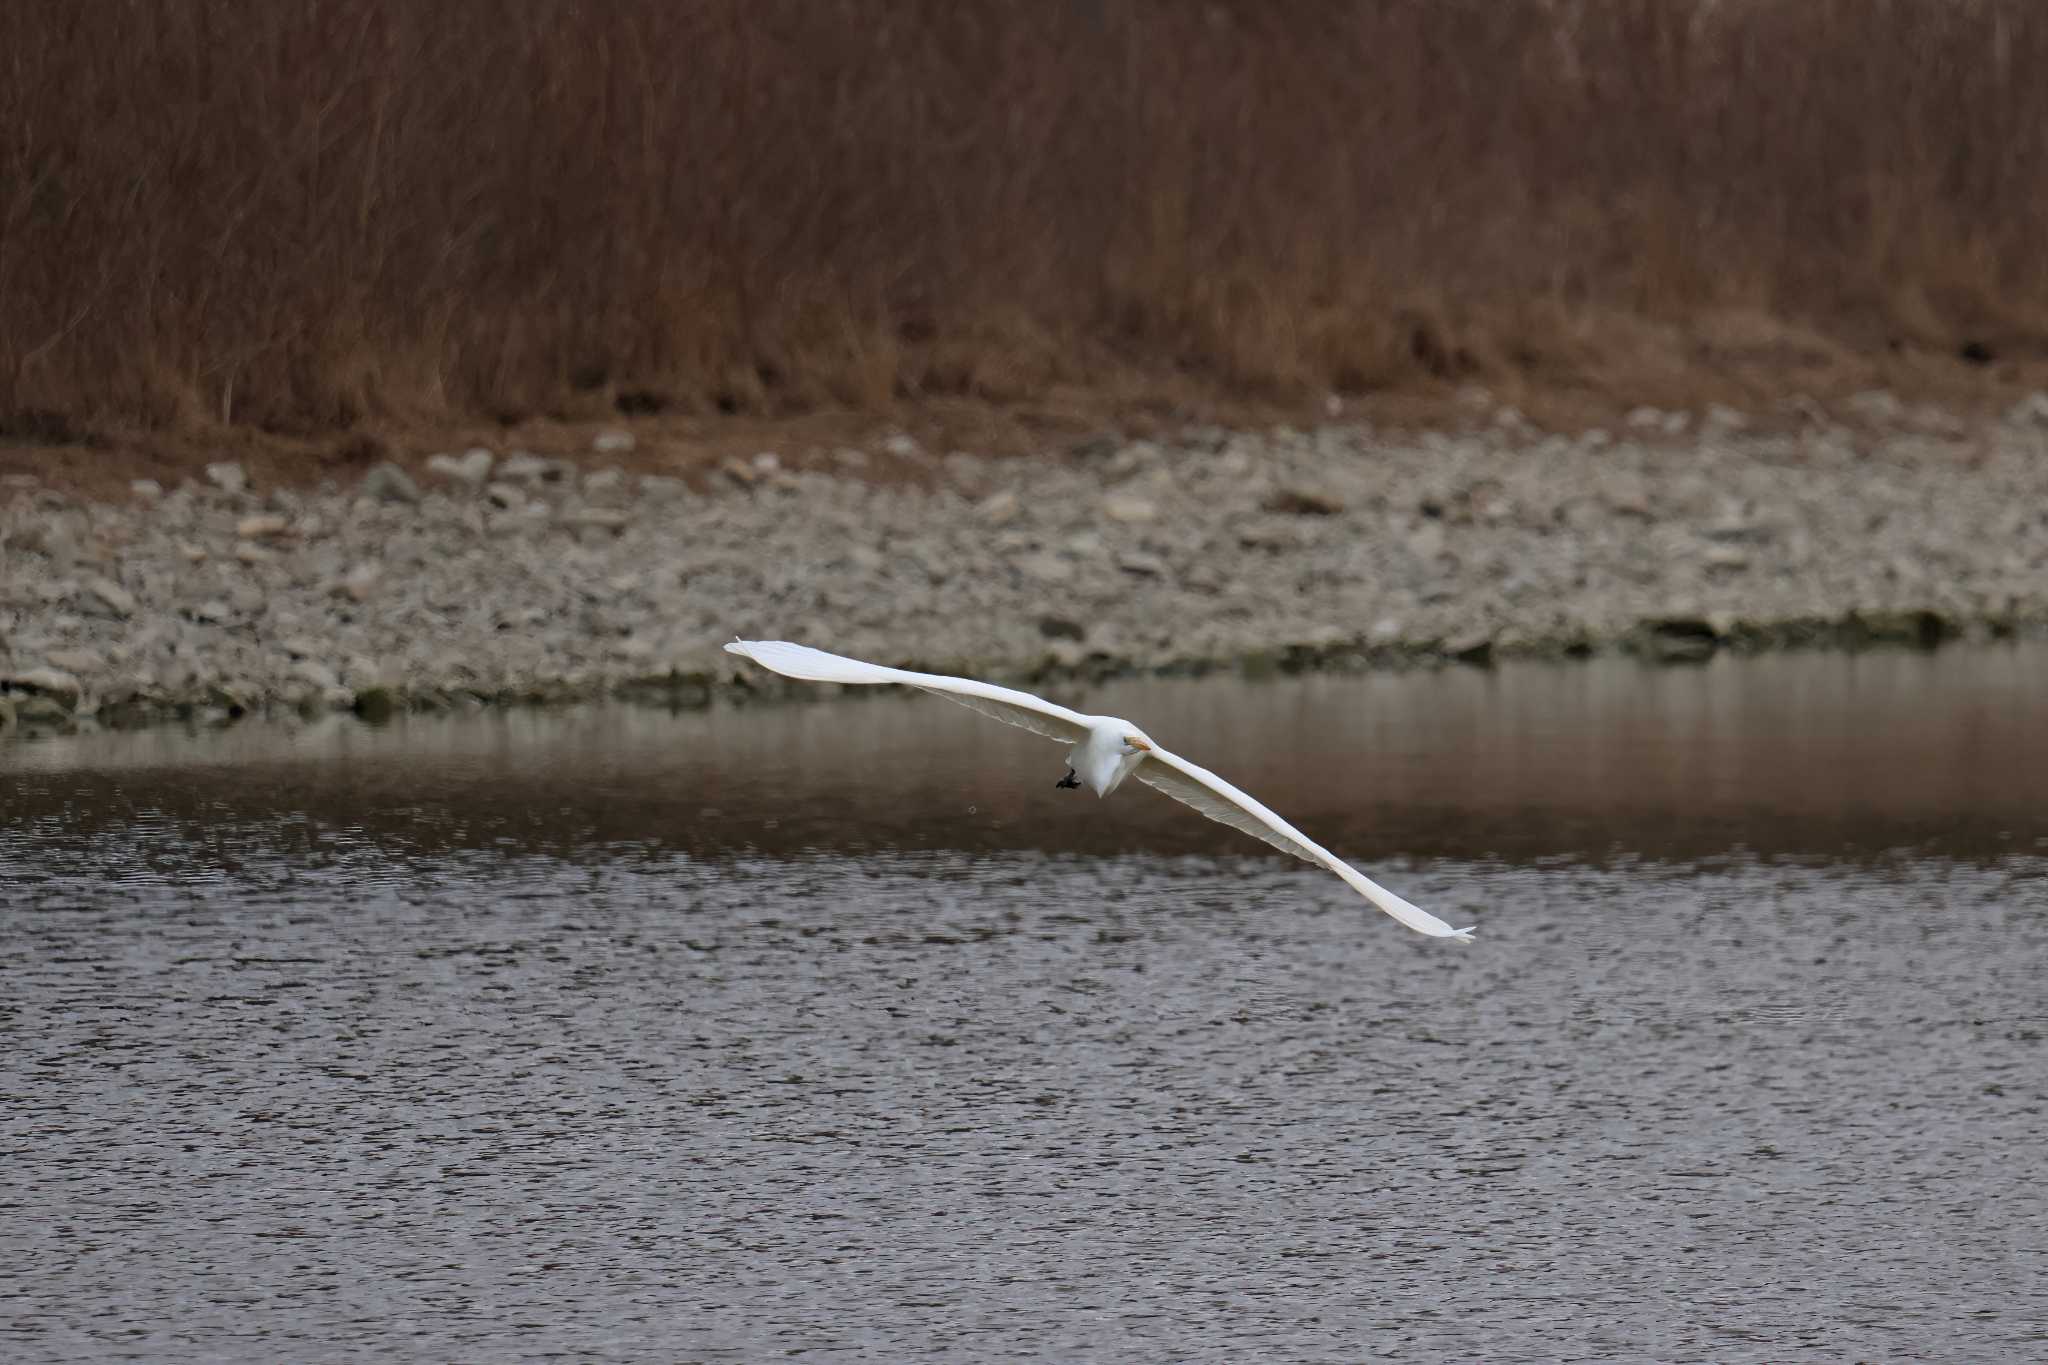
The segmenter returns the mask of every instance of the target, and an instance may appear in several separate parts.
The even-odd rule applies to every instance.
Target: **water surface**
[[[2019,651],[1790,656],[1668,671],[1613,664],[1382,677],[1113,684],[1067,700],[1123,715],[1242,784],[1424,906],[1483,929],[1470,948],[1427,941],[1364,908],[1340,883],[1135,788],[1106,801],[1056,790],[1057,749],[927,697],[669,715],[625,708],[41,741],[0,751],[0,1344],[11,1359],[336,1359],[1177,1358],[2036,1359],[2048,1352],[2043,1033],[2048,1031],[2048,657]]]

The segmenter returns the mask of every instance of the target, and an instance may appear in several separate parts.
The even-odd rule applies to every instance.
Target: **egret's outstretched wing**
[[[1138,779],[1212,819],[1242,831],[1296,857],[1329,868],[1380,909],[1413,930],[1429,935],[1471,941],[1472,928],[1459,930],[1383,888],[1305,836],[1261,803],[1211,772],[1155,745],[1134,773]]]
[[[803,680],[849,684],[895,684],[918,687],[988,716],[1056,740],[1073,743],[1087,735],[1088,727],[1082,715],[1027,693],[973,680],[898,669],[856,660],[790,642],[736,640],[723,646],[726,651],[749,659],[777,673]]]

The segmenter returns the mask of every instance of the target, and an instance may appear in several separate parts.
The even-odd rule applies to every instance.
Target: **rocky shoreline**
[[[1044,459],[927,454],[898,437],[889,454],[921,477],[882,482],[855,449],[726,461],[708,487],[605,467],[633,438],[608,432],[575,461],[483,449],[376,467],[350,487],[260,488],[229,462],[174,490],[139,482],[127,503],[84,503],[18,475],[0,493],[0,728],[20,731],[347,709],[374,720],[397,710],[627,696],[678,706],[795,691],[719,650],[733,635],[796,639],[879,661],[1023,682],[1112,673],[1484,663],[1499,657],[1632,650],[1676,662],[1734,649],[2048,635],[2048,395],[1976,425],[1871,394],[1838,420],[1813,408],[1789,430],[1757,431],[1738,413],[1634,413],[1616,430],[1546,437],[1505,409],[1471,433],[1398,436],[1342,425],[1311,432],[1194,432],[1174,444],[1136,442]]]

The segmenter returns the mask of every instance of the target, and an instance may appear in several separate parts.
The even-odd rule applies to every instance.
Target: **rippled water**
[[[1083,697],[1224,771],[1426,907],[1482,924],[1470,948],[1412,936],[1325,877],[1139,790],[1104,801],[1054,789],[1058,751],[930,698],[678,715],[612,710],[41,742],[0,751],[0,1351],[12,1359],[963,1359],[2037,1359],[2047,1355],[2048,656],[2020,651],[1781,658],[1661,673],[1615,664],[1422,676],[1114,685]]]

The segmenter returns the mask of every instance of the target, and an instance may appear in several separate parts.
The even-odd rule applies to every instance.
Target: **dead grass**
[[[1183,406],[1443,392],[1472,379],[1532,401],[1763,399],[1874,382],[1958,390],[2030,381],[2048,362],[2048,7],[2031,0],[948,0],[520,0],[105,0],[0,6],[0,436],[41,443],[110,433],[218,441],[229,429],[317,443],[338,433],[654,414],[680,418],[900,411],[946,399],[1026,407],[1093,390],[1111,407],[1146,393]]]

